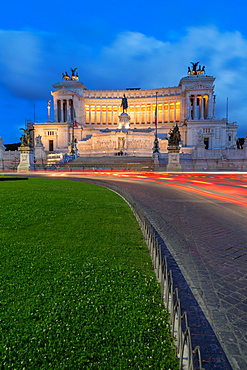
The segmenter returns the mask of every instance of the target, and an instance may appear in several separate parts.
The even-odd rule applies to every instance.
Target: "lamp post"
[[[50,108],[51,100],[48,100],[47,102],[48,106],[47,104],[47,112],[48,110],[47,114],[48,112],[48,122],[50,122]]]
[[[157,115],[158,115],[157,98],[158,92],[156,92],[156,99],[155,116],[155,137],[153,149],[153,156],[154,154],[158,155],[160,153],[159,149],[159,145],[157,133],[157,129],[158,119]]]
[[[72,95],[71,112],[71,122],[72,132],[72,136],[70,146],[70,155],[74,155],[75,154],[74,145],[74,125],[73,116],[74,104],[74,100],[73,102],[74,95]]]

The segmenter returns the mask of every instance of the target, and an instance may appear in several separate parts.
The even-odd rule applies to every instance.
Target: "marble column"
[[[193,102],[193,117],[192,115],[193,119],[194,121],[196,118],[196,106],[197,100],[196,102],[197,97],[198,96],[194,95]]]
[[[100,105],[100,125],[102,125],[102,105]]]
[[[112,108],[111,115],[111,124],[114,125],[114,105],[112,105],[111,108]]]
[[[61,101],[60,99],[56,101],[57,111],[56,109],[55,116],[56,114],[55,118],[55,121],[60,122],[61,122],[62,115],[61,112]]]
[[[66,100],[66,104],[67,110],[66,109],[67,122],[73,122],[73,103],[72,99],[70,102],[70,100]]]
[[[186,116],[186,119],[190,120],[191,118],[191,97],[189,94],[186,99],[186,114],[185,112]]]
[[[213,116],[213,109],[212,98],[212,94],[210,91],[210,94],[208,96],[208,116],[207,118],[211,119]]]
[[[89,116],[88,121],[90,125],[91,123],[92,118],[91,115],[92,117],[91,105],[89,105]]]
[[[199,118],[200,120],[203,119],[204,115],[203,104],[203,95],[200,95],[199,98]]]

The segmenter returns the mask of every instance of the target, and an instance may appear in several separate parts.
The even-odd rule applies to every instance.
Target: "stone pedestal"
[[[196,145],[194,153],[194,157],[200,159],[204,159],[205,157],[205,145],[204,143],[200,143]]]
[[[34,152],[35,156],[35,163],[40,164],[41,164],[45,163],[46,159],[45,149],[43,145],[38,145],[40,146],[35,146]]]
[[[130,127],[130,117],[127,113],[123,112],[119,117],[119,124],[118,129],[124,129],[122,128],[129,129]]]
[[[0,169],[4,169],[4,163],[3,154],[5,150],[4,142],[0,136]]]
[[[153,157],[154,170],[159,170],[160,168],[160,163],[159,159],[160,155],[158,152],[154,153],[153,154],[152,159]]]
[[[168,163],[167,168],[166,170],[170,172],[171,171],[181,171],[182,169],[179,159],[179,155],[180,147],[178,146],[168,146]]]
[[[246,135],[243,147],[244,154],[244,158],[246,158],[247,160],[247,133]]]
[[[159,155],[160,157],[159,153],[154,153],[153,156],[153,160],[155,165],[159,165]]]
[[[30,147],[26,146],[22,146],[17,149],[20,151],[20,162],[17,168],[17,172],[24,172],[29,171],[34,169],[34,158],[33,149]]]

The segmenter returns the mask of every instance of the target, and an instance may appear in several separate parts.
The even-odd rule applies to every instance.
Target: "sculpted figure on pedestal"
[[[190,62],[192,65],[192,74],[197,74],[197,66],[199,63],[200,62],[192,63],[194,62]]]
[[[5,150],[4,141],[1,136],[0,138],[0,150],[4,150],[3,151]]]
[[[66,79],[64,80],[68,81],[70,80],[75,81],[79,79],[78,73],[76,73],[74,72],[78,69],[76,68],[72,69],[71,67],[72,76],[71,74],[71,78],[66,71],[65,73],[66,74],[62,73],[63,79]]]
[[[179,129],[177,125],[177,124],[172,128],[174,129],[171,129],[169,133],[170,137],[169,136],[168,142],[169,146],[178,146],[181,139],[181,137]]]
[[[197,135],[198,141],[199,145],[200,144],[204,143],[204,139],[202,133],[200,132],[199,131]]]
[[[126,109],[127,111],[128,106],[128,102],[126,97],[124,93],[122,100],[121,106],[123,109],[123,113],[124,113]]]
[[[68,80],[70,80],[70,77],[66,71],[64,75],[64,73],[62,73],[63,79]]]
[[[75,74],[75,70],[76,72],[77,68],[72,69],[71,67],[72,77],[71,75],[71,80],[78,80],[78,73]]]
[[[35,145],[38,146],[43,146],[41,138],[42,138],[41,135],[38,135],[35,139]]]
[[[188,75],[193,75],[204,74],[205,72],[205,66],[202,67],[202,69],[200,64],[198,68],[197,67],[199,63],[200,62],[193,63],[195,62],[190,62],[192,65],[192,71],[189,66],[188,69]]]
[[[23,130],[24,132],[22,136],[20,138],[21,142],[21,146],[31,146],[31,137],[30,132],[34,130],[35,129],[24,129],[22,128],[19,130]]]

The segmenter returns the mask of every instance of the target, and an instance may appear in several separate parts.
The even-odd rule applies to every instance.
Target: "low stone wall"
[[[199,154],[196,150],[191,154],[179,153],[179,159],[183,172],[190,171],[238,171],[247,172],[247,154],[245,150],[237,149],[213,150],[207,150],[203,149]],[[160,154],[159,166],[160,170],[165,171],[167,170],[168,160],[168,153]]]
[[[216,149],[208,150],[200,148],[196,148],[192,155],[193,165],[193,169],[196,171],[247,171],[247,145],[242,149]]]
[[[18,151],[2,151],[2,154],[0,158],[0,169],[4,170],[5,169],[12,170],[16,170],[18,165],[20,161],[20,152]]]
[[[247,158],[239,159],[219,159],[209,158],[207,159],[197,159],[193,160],[193,170],[196,171],[239,171],[246,172],[247,170]],[[184,166],[182,165],[184,171],[188,170],[187,168],[186,170],[186,165]]]
[[[246,146],[242,149],[221,149],[207,150],[203,148],[196,149],[191,153],[190,151],[180,152],[179,157],[180,163],[183,171],[238,171],[247,172],[247,148]],[[152,168],[155,170],[166,171],[168,163],[168,153],[160,153],[159,165],[153,163],[152,156],[134,157],[126,155],[127,156],[114,156],[110,157],[106,156],[97,157],[97,159],[89,156],[85,157],[85,163],[78,163],[83,161],[79,158],[71,167],[72,161],[67,163],[67,167],[79,169],[80,167],[85,168],[108,168],[121,169],[152,170]],[[20,151],[0,151],[0,170],[16,170],[20,161]],[[38,169],[46,168],[47,166],[46,160],[36,163],[35,168]],[[128,165],[125,165],[125,160]],[[63,160],[60,162],[66,162]]]

